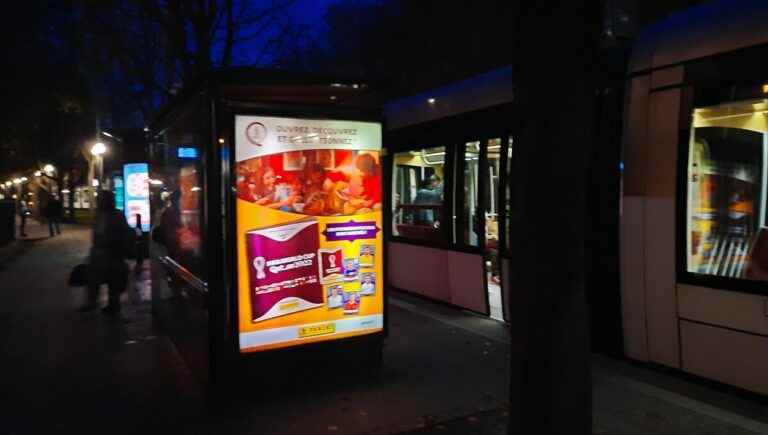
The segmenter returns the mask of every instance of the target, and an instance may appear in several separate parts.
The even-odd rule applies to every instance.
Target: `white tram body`
[[[624,349],[626,356],[636,360],[653,363],[762,394],[768,393],[768,278],[760,269],[766,253],[766,193],[768,189],[768,84],[768,2],[761,0],[725,0],[708,3],[673,15],[645,30],[636,41],[630,64],[626,95],[623,147],[623,207],[621,215],[621,285]]]

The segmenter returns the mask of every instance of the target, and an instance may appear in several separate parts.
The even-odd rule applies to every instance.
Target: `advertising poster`
[[[369,122],[301,119],[253,116],[236,116],[238,281],[239,341],[241,352],[260,351],[374,333],[383,330],[383,262],[381,144],[381,124]]]
[[[149,176],[148,164],[144,163],[124,164],[124,181],[125,197],[124,210],[127,222],[132,227],[136,227],[136,214],[141,215],[142,231],[149,232],[150,228]]]

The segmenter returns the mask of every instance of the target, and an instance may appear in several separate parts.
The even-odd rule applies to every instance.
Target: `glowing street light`
[[[26,177],[21,177],[21,182],[27,182],[28,180],[28,178]]]
[[[34,174],[35,177],[40,177],[42,174],[42,172],[38,170],[39,171],[35,171]]]
[[[54,173],[56,169],[55,168],[52,164],[47,164],[43,167],[43,171],[49,176]]]
[[[13,183],[13,182],[9,180],[10,181],[7,181],[4,183],[6,187],[11,187]]]
[[[21,184],[22,180],[20,178],[16,178],[13,180],[13,184],[17,185]]]
[[[92,147],[90,151],[94,156],[98,156],[102,155],[106,152],[106,148],[105,144],[101,142],[96,142]]]

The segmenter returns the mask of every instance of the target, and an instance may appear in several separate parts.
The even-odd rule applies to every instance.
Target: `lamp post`
[[[95,158],[95,170],[96,174],[94,178],[101,182],[103,175],[103,154],[105,154],[107,150],[105,144],[101,142],[96,142],[91,148],[90,152]]]
[[[97,142],[90,148],[90,152],[93,157],[91,160],[91,164],[96,166],[92,168],[92,175],[91,184],[93,187],[94,194],[91,199],[91,207],[94,208],[97,194],[96,191],[101,183],[103,175],[103,156],[107,150],[106,145],[102,142]]]

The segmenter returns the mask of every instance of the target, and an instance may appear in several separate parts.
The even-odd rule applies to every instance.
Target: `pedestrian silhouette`
[[[135,239],[133,229],[129,227],[123,214],[115,208],[115,198],[113,193],[109,191],[100,191],[97,198],[97,210],[92,231],[92,244],[88,266],[88,301],[81,307],[79,311],[89,311],[97,308],[100,286],[106,282],[108,289],[108,305],[102,309],[103,313],[112,316],[120,314],[121,308],[120,295],[126,290],[128,275],[128,268],[125,260],[130,250],[134,249]]]
[[[56,196],[51,196],[49,200],[48,200],[44,209],[44,216],[48,222],[50,237],[54,237],[57,234],[61,234],[60,223],[62,212],[62,205]]]
[[[19,231],[21,237],[28,237],[25,231],[26,225],[27,214],[29,213],[29,209],[26,203],[23,198],[23,195],[19,195],[17,203],[17,212],[20,217],[20,224]]]

